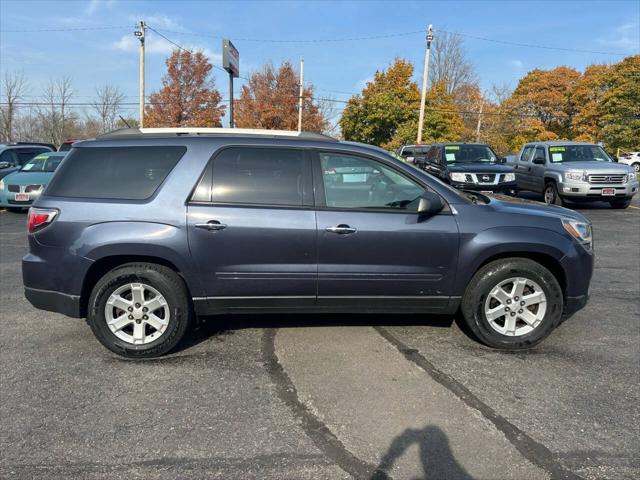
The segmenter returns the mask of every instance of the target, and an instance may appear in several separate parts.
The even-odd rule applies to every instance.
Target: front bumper
[[[572,182],[570,181],[563,181],[558,185],[558,189],[561,196],[566,197],[572,197],[599,200],[610,200],[616,198],[630,198],[638,192],[639,186],[638,181],[629,182],[624,184],[595,184],[579,181]],[[602,188],[615,188],[615,196],[602,196]]]
[[[40,193],[36,194],[29,193],[29,201],[15,201],[15,193],[4,190],[0,191],[0,207],[5,208],[29,208],[35,200],[39,197]]]
[[[504,182],[493,184],[459,182],[449,181],[450,185],[458,189],[462,190],[485,191],[489,191],[499,193],[508,193],[520,191],[516,182]]]

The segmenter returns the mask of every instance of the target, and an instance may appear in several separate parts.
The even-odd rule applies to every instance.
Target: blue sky
[[[429,22],[439,29],[505,41],[636,55],[640,50],[640,1],[546,1],[386,2],[382,1],[302,2],[127,1],[109,0],[77,1],[0,1],[0,71],[22,69],[30,82],[30,95],[37,96],[48,79],[68,76],[72,79],[76,95],[74,101],[91,100],[96,86],[108,83],[118,85],[131,103],[137,101],[138,83],[138,43],[133,34],[133,24],[142,19],[182,46],[202,49],[220,66],[221,37],[230,37],[240,52],[242,76],[266,62],[298,61],[301,56],[305,58],[305,79],[314,83],[321,95],[345,100],[350,92],[358,92],[377,69],[385,68],[397,55],[415,63],[420,81],[424,52],[424,34],[417,33],[370,40],[298,43],[268,41],[281,40],[339,39],[397,34],[422,30]],[[624,57],[619,55],[570,52],[513,46],[465,37],[465,46],[483,88],[488,89],[494,84],[516,85],[519,78],[529,70],[567,65],[580,69],[591,63],[614,62]],[[164,61],[172,46],[150,31],[147,46],[147,94],[158,88],[165,69]],[[224,72],[214,70],[217,85],[224,97],[228,99],[228,80]],[[89,28],[96,30],[45,31],[41,30]],[[137,108],[132,105],[128,113],[135,116]],[[36,32],[12,32],[8,30],[40,30]],[[123,28],[98,30],[106,26]]]

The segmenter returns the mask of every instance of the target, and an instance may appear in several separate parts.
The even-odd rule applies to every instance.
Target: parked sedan
[[[629,165],[633,167],[636,173],[640,173],[640,152],[627,152],[620,155],[617,159],[618,163],[623,163]]]
[[[60,163],[66,154],[66,152],[46,152],[38,155],[26,163],[21,169],[10,174],[0,180],[0,207],[18,210],[31,206],[33,202],[42,192]]]

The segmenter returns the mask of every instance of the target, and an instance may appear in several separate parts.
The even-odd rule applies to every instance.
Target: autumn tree
[[[248,128],[294,130],[298,129],[299,77],[290,62],[285,62],[276,69],[272,64],[265,64],[260,70],[251,74],[247,84],[242,86],[240,97],[234,105],[234,122],[237,127]],[[326,114],[326,105],[314,99],[314,86],[308,83],[303,89],[302,130],[314,132],[324,132],[329,124]]]
[[[640,54],[626,58],[612,67],[612,73],[608,78],[601,102],[598,108],[601,117],[602,131],[602,139],[610,150],[621,149],[640,150]]]
[[[393,140],[401,126],[403,131],[402,138],[406,137],[406,131],[410,129],[408,122],[417,121],[420,102],[420,94],[417,84],[412,80],[413,66],[410,62],[397,58],[387,70],[377,71],[372,81],[368,82],[361,94],[356,95],[350,98],[339,121],[344,139],[379,145],[385,145]]]
[[[561,66],[550,70],[543,70],[535,69],[521,79],[508,102],[507,107],[514,119],[522,118],[523,120],[515,127],[530,140],[571,139],[573,135],[571,128],[576,111],[576,106],[572,98],[573,93],[580,78],[580,73],[571,67]]]
[[[574,90],[572,96],[573,101],[576,106],[576,113],[572,120],[572,135],[576,141],[596,142],[601,140],[602,120],[600,112],[600,106],[608,88],[608,78],[612,75],[611,66],[605,64],[589,65],[577,82]]]
[[[208,59],[201,51],[181,50],[174,50],[170,57],[166,60],[167,72],[162,80],[162,88],[157,92],[152,93],[149,100],[149,104],[145,108],[145,126],[152,127],[220,127],[225,107],[220,105],[221,95],[215,87],[214,79],[210,74],[212,66]]]

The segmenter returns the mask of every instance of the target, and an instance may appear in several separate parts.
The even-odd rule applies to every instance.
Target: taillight
[[[54,209],[30,208],[28,214],[28,233],[33,233],[43,228],[52,223],[54,219],[58,213],[58,211]]]

